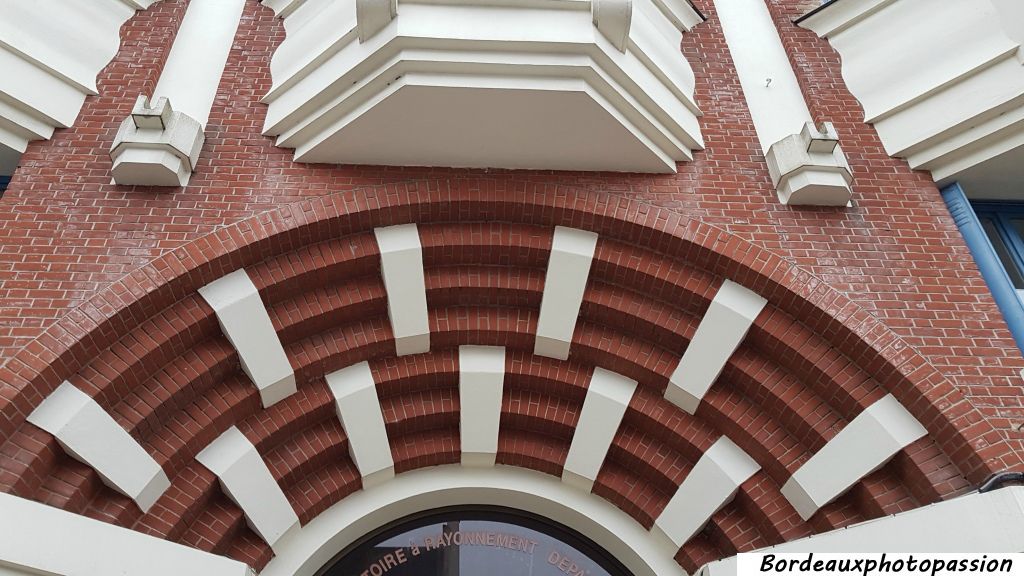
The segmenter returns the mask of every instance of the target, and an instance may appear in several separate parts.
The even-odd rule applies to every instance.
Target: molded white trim
[[[760,470],[760,466],[728,438],[722,435],[700,458],[656,520],[651,532],[666,539],[679,549],[699,532],[716,512],[733,500],[741,485]]]
[[[199,293],[214,310],[224,334],[237,351],[243,370],[259,390],[263,407],[268,407],[296,393],[296,385],[294,372],[257,289],[244,269],[240,269],[199,289]]]
[[[337,413],[347,437],[350,453],[362,477],[363,486],[367,488],[394,477],[394,463],[375,383],[368,362],[362,362],[327,375],[326,380],[335,399]]]
[[[861,413],[795,472],[782,488],[782,493],[796,509],[805,521],[819,509],[844,493],[865,476],[881,467],[903,448],[927,434],[925,428],[891,395],[886,395]]]
[[[255,447],[236,427],[232,426],[198,454],[196,460],[216,475],[224,492],[244,513],[247,523],[264,541],[276,550],[283,540],[299,529],[299,519]]]
[[[583,298],[598,237],[597,233],[559,226],[554,231],[537,327],[535,354],[563,360],[568,358],[573,335]]]
[[[779,545],[761,550],[782,553],[806,553],[811,552],[834,553],[902,553],[911,552],[1014,553],[1024,549],[1024,501],[1024,487],[1013,486],[982,494],[976,493]],[[701,576],[737,576],[737,558],[732,557],[707,564],[697,573]]]
[[[637,386],[637,382],[615,373],[599,368],[595,368],[567,456],[561,480],[586,492],[591,490]]]
[[[461,460],[463,465],[478,466],[493,466],[497,453],[505,368],[505,351],[504,347],[460,346],[459,351],[460,426]]]
[[[128,529],[0,492],[0,573],[13,576],[46,574],[50,576],[115,575],[178,576],[182,575],[225,576],[254,576],[254,572],[243,563]]]
[[[346,546],[374,530],[414,513],[448,506],[467,505],[487,505],[506,506],[541,515],[577,531],[613,555],[635,576],[686,576],[673,557],[678,550],[667,548],[648,533],[641,525],[610,503],[594,495],[574,489],[543,473],[509,467],[470,468],[456,465],[428,468],[405,473],[372,489],[358,492],[336,504],[310,522],[281,548],[262,572],[260,576],[311,576]]]
[[[93,468],[107,486],[134,500],[143,512],[147,512],[171,484],[161,466],[93,399],[70,383],[65,381],[28,416],[27,421],[53,435],[69,456]]]
[[[430,332],[427,308],[421,241],[415,223],[374,229],[381,257],[382,274],[388,298],[388,310],[396,345],[396,354],[400,356],[428,352],[430,348]]]
[[[751,326],[768,301],[751,290],[727,279],[716,294],[671,377],[664,397],[690,414],[694,414],[703,398],[746,335]]]

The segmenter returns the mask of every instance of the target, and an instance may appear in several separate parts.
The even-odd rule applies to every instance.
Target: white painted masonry
[[[782,553],[804,553],[811,552],[834,553],[889,553],[926,552],[1001,553],[1024,550],[1024,513],[1024,487],[1012,486],[982,494],[972,494],[909,511],[779,545],[761,550]],[[737,576],[737,558],[732,557],[705,565],[697,574],[701,576]]]
[[[147,9],[155,0],[112,1],[108,0],[34,0],[30,1],[3,0],[0,4],[0,59],[0,94],[5,95],[0,101],[0,145],[16,152],[24,152],[29,141],[51,138],[55,128],[66,128],[73,124],[87,96],[97,94],[96,76],[116,54],[120,46],[120,27],[140,9]]]
[[[547,517],[577,531],[614,556],[635,576],[686,576],[673,558],[677,549],[668,550],[657,541],[638,523],[606,500],[571,487],[548,475],[536,471],[504,466],[473,468],[457,465],[449,465],[417,470],[402,474],[370,490],[362,490],[349,496],[315,518],[276,552],[275,556],[261,572],[261,576],[312,576],[342,549],[370,532],[416,512],[450,506],[471,505],[506,506]]]
[[[571,344],[598,238],[597,233],[559,226],[555,228],[545,281],[535,343],[535,354],[563,360],[568,358]]]
[[[850,201],[852,174],[830,123],[821,130],[815,126],[796,77],[764,0],[715,0],[715,6],[761,146],[770,167],[770,172],[782,203],[844,206]]]
[[[812,516],[822,507],[841,495],[865,476],[882,466],[903,448],[927,434],[923,426],[891,395],[886,395],[861,413],[795,472],[782,488],[782,493],[796,509],[805,521]]]
[[[155,460],[93,399],[66,380],[29,415],[28,422],[52,434],[70,457],[93,468],[107,486],[133,499],[143,512],[147,512],[170,485],[167,475]]]
[[[741,485],[760,470],[760,466],[741,449],[723,435],[700,458],[656,520],[651,532],[658,537],[666,539],[676,548],[680,548],[704,527],[716,512],[732,501]]]
[[[216,475],[225,494],[239,506],[252,530],[275,550],[291,534],[299,530],[299,519],[255,447],[236,427],[232,426],[197,455],[196,460]]]
[[[269,407],[295,393],[296,389],[294,371],[286,355],[257,289],[244,269],[240,269],[199,289],[199,293],[213,309],[224,334],[232,344],[238,353],[243,370],[259,390],[263,407]]]
[[[460,346],[459,351],[459,366],[461,463],[468,466],[494,466],[497,452],[505,370],[505,351],[504,347]]]
[[[131,116],[123,121],[111,149],[114,181],[121,185],[186,186],[194,169],[205,138],[204,132],[246,0],[192,0],[189,4],[165,63],[151,99],[140,96]]]
[[[326,380],[335,399],[337,413],[347,437],[350,453],[361,475],[364,489],[388,480],[394,476],[394,463],[376,388],[368,362],[362,362],[327,375]]]
[[[388,310],[396,345],[396,355],[401,356],[427,352],[430,348],[430,333],[426,299],[426,294],[421,241],[415,223],[374,229],[381,256],[382,274],[388,299]]]
[[[595,368],[573,437],[563,470],[562,480],[586,492],[591,490],[637,386],[637,382],[615,373],[599,368]]]
[[[293,148],[298,162],[615,171],[671,173],[703,146],[694,97],[695,77],[679,48],[683,33],[703,20],[686,0],[543,0],[536,2],[377,0],[321,0],[314,2],[265,0],[285,21],[286,38],[274,54],[271,70],[275,85],[263,99],[269,106],[264,132],[277,138],[278,146]]]
[[[931,171],[934,180],[948,182],[970,172],[991,181],[995,176],[986,172],[1006,170],[1010,182],[1020,180],[1012,177],[1024,154],[1024,54],[1020,49],[1024,38],[1024,7],[1016,0],[884,0],[856,1],[844,0],[833,3],[798,22],[828,40],[841,55],[844,81],[865,109],[865,121],[873,123],[888,154],[907,159],[912,168]],[[1009,154],[1018,160],[1004,164],[981,166],[984,162]]]
[[[733,353],[743,340],[754,321],[767,303],[765,299],[752,291],[727,279],[716,294],[671,377],[665,393],[665,398],[691,415],[695,413],[701,401],[716,379]]]
[[[253,576],[254,572],[241,562],[100,521],[8,494],[0,492],[0,574],[7,576],[36,576],[43,574],[50,576],[123,575],[169,576],[192,575],[215,576]]]

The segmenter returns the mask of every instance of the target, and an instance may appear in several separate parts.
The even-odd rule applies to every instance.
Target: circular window
[[[368,536],[344,550],[319,572],[317,576],[632,576],[618,561],[587,538],[557,523],[519,511],[501,508],[465,508],[459,507],[432,511],[403,519]]]

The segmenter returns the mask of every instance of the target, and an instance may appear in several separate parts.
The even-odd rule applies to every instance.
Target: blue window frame
[[[1024,290],[1024,204],[1004,202],[980,202],[976,201],[971,204],[986,235],[997,255],[1012,284],[1020,296]]]
[[[11,178],[10,176],[6,176],[0,175],[0,194],[2,194],[7,188],[10,182]]]
[[[942,190],[942,196],[1002,314],[1020,350],[1024,353],[1024,204],[1000,202],[970,202],[959,184],[954,183]]]

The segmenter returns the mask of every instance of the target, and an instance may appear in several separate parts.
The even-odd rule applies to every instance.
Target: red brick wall
[[[711,0],[696,1],[709,20],[684,37],[682,49],[694,69],[707,149],[669,176],[302,165],[260,133],[266,109],[258,100],[270,88],[269,58],[285,34],[279,20],[255,1],[248,1],[208,125],[206,144],[190,186],[180,191],[111,186],[107,149],[137,95],[151,90],[186,3],[164,0],[125,25],[121,52],[99,77],[100,95],[88,99],[76,125],[30,147],[0,205],[0,364],[0,485],[2,489],[261,565],[271,554],[193,455],[232,422],[253,439],[304,522],[360,486],[321,378],[326,367],[369,358],[380,382],[388,429],[398,470],[458,460],[454,346],[472,341],[510,346],[499,460],[559,475],[589,374],[595,364],[612,368],[642,382],[594,490],[648,526],[699,455],[723,431],[767,465],[678,557],[690,571],[709,559],[909,508],[962,491],[989,471],[1022,463],[1024,395],[1018,381],[1024,364],[930,178],[889,157],[842,82],[838,55],[825,42],[790,22],[816,1],[768,1],[815,118],[834,122],[855,175],[853,208],[844,209],[787,208],[777,201]],[[365,214],[343,238],[306,247],[266,245],[224,261],[261,263],[250,267],[303,386],[299,395],[264,412],[208,308],[197,297],[160,291],[159,271],[176,249],[202,255],[215,245],[199,239],[262,213],[279,230],[295,224],[278,220],[285,204],[318,220],[313,198],[340,195]],[[719,252],[740,262],[748,249],[760,261],[799,269],[807,298],[837,293],[858,306],[838,304],[828,312],[850,327],[846,336],[801,300],[773,301],[721,377],[731,386],[713,391],[696,419],[670,408],[658,395],[726,268],[714,269]],[[712,236],[698,221],[727,233],[692,257],[655,249],[620,218],[617,234],[602,235],[570,363],[560,363],[530,356],[552,225],[561,217],[548,208],[567,196],[598,211],[620,202],[663,226],[669,214]],[[779,483],[864,406],[897,381],[920,387],[921,403],[909,407],[933,433],[807,523],[802,523],[778,492]],[[92,393],[162,464],[175,482],[154,511],[144,516],[99,482],[94,472],[66,457],[47,435],[22,425],[23,413],[65,377]],[[452,191],[489,198],[530,195],[537,209],[500,207],[460,213],[432,207],[432,224],[422,226],[434,353],[412,359],[387,359],[393,349],[369,222],[375,217],[406,221],[417,209],[373,210],[399,196],[406,203]],[[145,302],[105,324],[115,309],[82,304],[99,293],[124,289],[123,300]],[[871,341],[892,346],[884,362],[867,353]],[[60,322],[98,328],[88,337],[62,328]],[[342,291],[323,280],[340,276],[353,280]],[[674,266],[686,281],[658,276]],[[60,346],[74,351],[60,357],[44,353]]]

